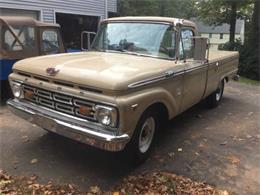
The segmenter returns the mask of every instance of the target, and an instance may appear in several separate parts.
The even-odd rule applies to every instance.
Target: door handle
[[[166,71],[165,74],[166,78],[173,77],[175,72],[172,70],[168,70],[170,71]]]
[[[219,62],[216,62],[216,70],[220,69],[219,68]]]

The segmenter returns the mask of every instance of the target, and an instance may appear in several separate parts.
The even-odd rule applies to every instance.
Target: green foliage
[[[242,45],[241,40],[238,39],[234,42],[228,42],[224,44],[220,44],[218,48],[219,50],[238,51],[240,56],[239,57],[239,69],[238,73],[241,75],[254,80],[260,80],[260,75],[259,58],[259,54],[256,52],[257,48],[251,49],[253,50],[248,49],[249,47],[245,45]]]
[[[119,10],[119,14],[122,16],[163,16],[172,17],[185,18],[189,18],[197,15],[197,10],[195,5],[196,1],[194,0],[161,0],[163,1],[157,0],[119,0],[119,4],[118,8]]]
[[[260,81],[254,80],[249,79],[245,77],[240,77],[239,82],[247,84],[256,86],[260,86]]]
[[[218,50],[222,50],[233,51],[241,51],[243,49],[243,45],[242,44],[241,39],[236,39],[235,42],[227,42],[223,44],[219,44],[218,46]]]
[[[224,23],[226,23],[230,24],[231,17],[232,13],[232,7],[231,9],[232,4],[235,4],[236,8],[236,15],[237,19],[244,19],[249,17],[248,15],[251,7],[249,6],[252,4],[252,0],[201,0],[196,4],[198,11],[200,20],[201,20],[210,25],[220,25]]]
[[[240,67],[239,71],[241,75],[244,75],[249,78],[256,80],[260,80],[260,47],[259,43],[260,41],[259,37],[260,31],[260,1],[258,0],[254,0],[253,14],[252,15],[251,20],[250,20],[247,28],[246,31],[245,43],[243,48],[240,53],[241,58]]]

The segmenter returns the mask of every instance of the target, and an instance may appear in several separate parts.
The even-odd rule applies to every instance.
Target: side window
[[[57,32],[54,30],[44,30],[42,34],[42,47],[43,47],[42,49],[45,54],[54,54],[59,53],[59,41]]]
[[[3,48],[7,50],[22,50],[22,46],[20,44],[16,44],[15,46],[15,43],[16,41],[14,36],[13,36],[9,30],[6,30],[4,34],[4,41]]]
[[[182,39],[180,39],[179,46],[179,56],[180,60],[184,59],[184,55],[183,44]]]
[[[3,49],[7,50],[18,51],[23,49],[34,49],[35,45],[35,30],[33,27],[23,26],[14,26],[16,27],[12,27],[16,37],[11,33],[9,29],[6,29],[4,32],[4,40]]]
[[[175,31],[170,28],[164,33],[160,46],[159,53],[158,55],[162,57],[166,57],[173,58],[175,57],[175,44],[176,36],[175,38],[176,34]]]
[[[190,29],[182,29],[181,32],[181,36],[183,47],[184,53],[184,57],[187,59],[193,58],[194,48],[194,40],[192,38],[194,35],[192,30]]]

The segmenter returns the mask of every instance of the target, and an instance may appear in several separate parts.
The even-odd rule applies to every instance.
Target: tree
[[[122,16],[164,16],[171,17],[184,18],[188,19],[197,15],[195,4],[197,2],[194,0],[119,0],[118,2],[119,14]]]
[[[249,21],[248,27],[246,30],[246,34],[244,48],[241,50],[240,55],[240,62],[241,60],[239,71],[240,74],[252,79],[256,80],[260,80],[260,47],[259,42],[260,42],[259,38],[260,30],[260,1],[258,0],[254,0],[253,13]]]
[[[214,26],[220,25],[225,23],[230,24],[230,37],[229,41],[234,44],[235,38],[236,20],[239,19],[244,19],[247,15],[245,12],[247,5],[248,7],[251,1],[252,3],[252,0],[221,0],[199,0],[197,4],[198,11],[201,20],[210,25],[216,25]]]

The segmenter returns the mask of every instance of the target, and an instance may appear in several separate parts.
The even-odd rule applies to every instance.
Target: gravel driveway
[[[117,184],[123,177],[145,171],[156,170],[170,171],[199,181],[203,181],[238,194],[260,194],[260,87],[231,82],[226,86],[222,104],[218,108],[211,110],[206,109],[204,104],[197,105],[171,121],[160,133],[150,159],[139,167],[131,167],[121,159],[125,157],[120,153],[108,153],[49,133],[11,114],[5,105],[0,108],[0,141],[1,155],[0,168],[5,170],[14,175],[30,175],[35,174],[39,176],[39,181],[44,183],[51,180],[61,184],[70,183],[78,185],[80,189],[85,190],[94,185],[99,185],[103,190]]]

